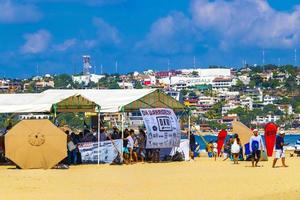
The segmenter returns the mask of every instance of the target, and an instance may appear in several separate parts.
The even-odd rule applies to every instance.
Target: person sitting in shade
[[[258,130],[254,128],[253,133],[255,135],[251,136],[249,143],[249,146],[252,157],[252,167],[258,167],[258,163],[260,159],[261,155],[261,151],[263,150],[264,152],[264,144],[261,136],[259,135],[258,134]]]

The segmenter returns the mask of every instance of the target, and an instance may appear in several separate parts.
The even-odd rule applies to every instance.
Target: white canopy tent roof
[[[126,90],[122,89],[106,90],[96,90],[91,89],[87,90],[48,90],[42,93],[45,96],[39,100],[43,102],[52,102],[51,106],[56,103],[58,103],[63,100],[69,97],[79,95],[93,102],[101,107],[101,112],[105,112],[110,113],[117,112],[121,111],[121,108],[126,105],[151,93],[155,91],[155,89],[134,89]]]
[[[36,94],[0,94],[0,113],[28,113],[47,112],[51,112],[52,106],[70,97],[79,95],[93,102],[101,107],[101,112],[117,112],[121,111],[122,107],[129,104],[150,94],[156,91],[156,89],[137,89],[125,90],[121,89],[115,90],[102,90],[90,89],[88,90],[48,90],[42,93]]]
[[[40,94],[0,94],[0,113],[26,113],[33,112],[31,113],[38,112],[47,112],[47,106],[39,104],[35,104],[34,102],[38,101],[41,96]]]

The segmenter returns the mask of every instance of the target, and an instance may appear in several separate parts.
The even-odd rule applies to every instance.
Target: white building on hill
[[[200,68],[196,69],[182,69],[177,71],[181,71],[183,75],[188,75],[194,73],[192,72],[197,72],[199,77],[212,77],[214,78],[223,76],[224,77],[230,77],[231,75],[231,69],[221,68],[209,68],[205,69]]]
[[[182,74],[180,75],[167,77],[159,79],[159,82],[163,84],[169,85],[184,84],[188,87],[191,86],[207,84],[212,84],[215,79],[218,78],[230,78],[231,76],[231,70],[229,69],[221,69],[217,68],[215,69],[211,68],[213,69],[185,69],[179,70]],[[195,76],[191,76],[193,72],[197,71],[196,72],[199,74]]]
[[[100,79],[105,77],[105,75],[89,74],[85,75],[72,76],[73,83],[74,82],[79,82],[77,83],[87,85],[91,82],[98,83],[98,82]]]

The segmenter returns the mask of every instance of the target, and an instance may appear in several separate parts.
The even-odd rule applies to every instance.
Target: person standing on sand
[[[230,158],[231,154],[231,142],[232,138],[230,135],[230,139],[226,141],[225,145],[224,146],[224,154],[223,152],[224,157],[223,161],[228,160],[226,159]]]
[[[262,138],[259,134],[258,136],[258,130],[256,129],[254,129],[253,132],[254,135],[250,138],[249,146],[252,157],[252,167],[258,167],[258,163],[260,159],[261,155],[261,150],[264,150],[264,146]]]
[[[238,164],[240,150],[241,150],[240,144],[241,144],[240,140],[237,133],[236,135],[235,133],[233,143],[231,147],[231,151],[233,158],[234,164]]]
[[[218,157],[218,152],[217,148],[218,144],[217,146],[217,141],[214,141],[212,145],[213,145],[213,153],[214,159],[216,162],[217,155]]]
[[[285,163],[285,153],[283,147],[288,144],[284,144],[284,139],[285,135],[284,131],[280,131],[279,135],[276,137],[275,154],[275,158],[274,158],[272,167],[275,168],[275,167],[277,160],[281,158],[282,162],[282,166],[284,167],[288,167]]]
[[[133,153],[134,141],[133,136],[134,130],[131,129],[129,132],[129,134],[127,138],[126,137],[127,142],[127,146],[129,153],[129,164],[132,164],[133,158]]]
[[[211,140],[208,144],[207,142],[206,150],[208,154],[208,157],[211,158],[213,157],[213,145]]]

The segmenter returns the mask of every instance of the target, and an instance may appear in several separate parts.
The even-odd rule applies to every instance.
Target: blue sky
[[[205,0],[84,0],[0,0],[0,76],[25,77],[37,74],[36,68],[38,64],[39,74],[52,73],[67,73],[80,72],[82,64],[81,55],[90,54],[97,73],[99,73],[101,64],[105,73],[115,73],[115,61],[118,60],[118,69],[121,73],[151,68],[158,70],[166,70],[169,59],[171,68],[192,67],[194,56],[196,60],[196,65],[200,67],[206,67],[210,65],[224,65],[236,67],[241,67],[244,60],[250,64],[262,64],[262,50],[265,49],[265,63],[294,64],[294,50],[300,46],[300,1],[292,0],[217,0],[213,1]]]

